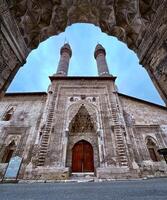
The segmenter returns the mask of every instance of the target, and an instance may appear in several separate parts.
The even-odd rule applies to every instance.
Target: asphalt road
[[[167,200],[167,178],[162,179],[139,180],[133,181],[120,181],[106,182],[96,183],[92,182],[84,183],[42,183],[20,184],[0,184],[0,200]]]

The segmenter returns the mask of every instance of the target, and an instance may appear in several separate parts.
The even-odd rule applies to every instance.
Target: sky
[[[106,50],[106,57],[110,73],[115,76],[117,76],[116,82],[119,92],[123,93],[127,95],[135,97],[161,105],[165,105],[154,86],[147,73],[145,69],[140,65],[136,54],[127,47],[124,43],[119,41],[116,37],[109,36],[101,31],[100,28],[95,26],[91,24],[74,24],[66,28],[65,32],[61,33],[58,35],[49,38],[43,42],[39,44],[38,48],[32,51],[27,58],[26,64],[22,67],[16,75],[7,92],[33,92],[46,91],[50,83],[48,76],[52,75],[56,72],[58,64],[60,57],[60,49],[66,41],[69,43],[72,49],[72,57],[71,57],[68,75],[71,76],[97,76],[97,69],[96,62],[94,58],[94,51],[97,44],[100,43]]]

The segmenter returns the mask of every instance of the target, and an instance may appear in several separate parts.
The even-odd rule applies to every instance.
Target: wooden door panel
[[[93,153],[93,149],[90,143],[87,142],[83,140],[75,144],[72,150],[72,171],[75,172],[93,172],[94,170],[94,166]]]
[[[86,172],[93,172],[94,170],[93,154],[93,150],[92,146],[88,143],[84,143],[84,145],[83,150],[84,148],[83,154],[84,152],[83,159],[83,171]]]
[[[75,172],[80,172],[82,171],[83,153],[83,148],[81,143],[78,143],[78,144],[74,146],[73,150],[72,159],[72,171]]]

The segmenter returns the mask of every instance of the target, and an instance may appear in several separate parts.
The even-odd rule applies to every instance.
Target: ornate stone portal
[[[64,31],[66,27],[74,23],[81,22],[91,23],[99,27],[109,35],[115,36],[120,40],[126,43],[130,49],[136,52],[142,65],[144,66],[164,101],[167,103],[167,72],[166,68],[167,58],[167,50],[166,46],[167,36],[167,0],[154,0],[150,1],[146,0],[124,0],[104,0],[100,1],[96,0],[51,0],[47,1],[43,0],[0,0],[0,82],[0,90],[2,94],[5,91],[17,72],[20,66],[22,66],[31,50],[37,47],[39,43],[51,36]]]

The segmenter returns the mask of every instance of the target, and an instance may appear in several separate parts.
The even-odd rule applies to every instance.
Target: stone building
[[[165,160],[156,150],[167,147],[167,109],[165,107],[119,93],[115,84],[116,77],[112,76],[109,72],[105,56],[106,54],[105,50],[99,43],[96,47],[94,54],[97,63],[98,73],[98,77],[81,77],[67,76],[68,72],[69,62],[72,55],[72,51],[68,43],[61,48],[60,54],[61,54],[58,66],[57,73],[50,77],[51,83],[47,93],[43,92],[33,93],[7,93],[0,103],[0,172],[2,177],[8,163],[12,157],[17,156],[24,158],[19,173],[19,179],[49,180],[62,179],[68,179],[76,173],[87,173],[92,174],[98,178],[137,178],[149,176],[162,176],[167,175],[167,166]]]

